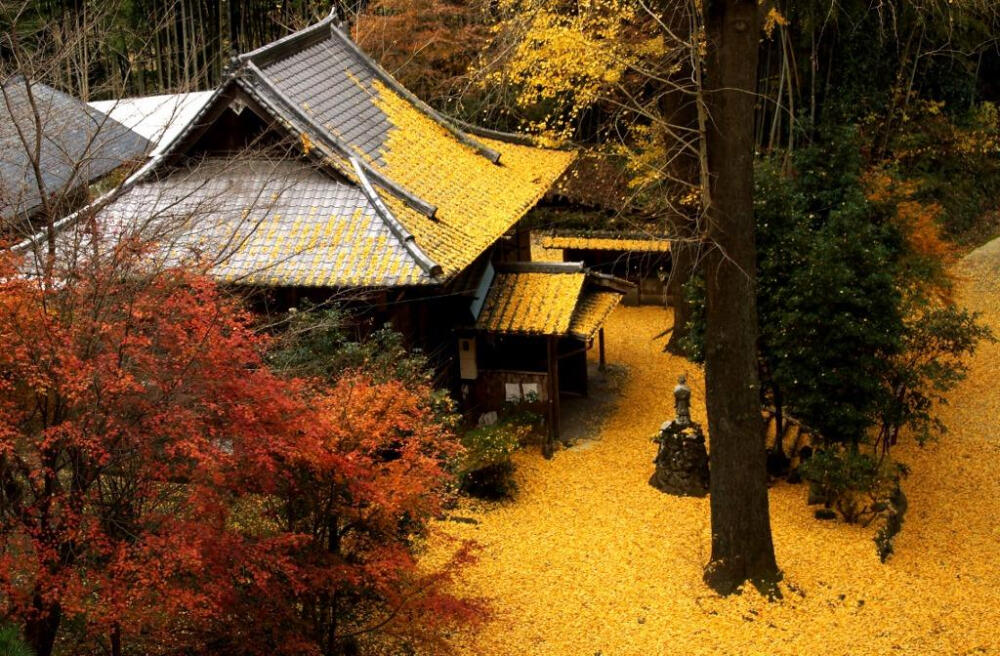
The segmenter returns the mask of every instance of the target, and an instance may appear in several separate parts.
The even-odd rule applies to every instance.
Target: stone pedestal
[[[709,462],[704,435],[699,425],[689,421],[680,424],[675,420],[662,425],[659,434],[652,439],[660,445],[654,462],[656,469],[649,481],[650,485],[665,493],[683,496],[705,496],[709,489]]]

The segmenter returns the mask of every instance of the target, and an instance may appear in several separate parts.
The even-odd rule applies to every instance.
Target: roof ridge
[[[429,257],[418,245],[413,234],[406,229],[384,204],[372,186],[359,160],[355,157],[348,158],[359,180],[359,186],[379,216],[391,231],[401,242],[404,248],[410,253],[425,272],[433,277],[437,277],[443,274],[443,268]]]
[[[453,117],[448,117],[449,120],[470,134],[482,137],[506,142],[518,145],[537,147],[547,147],[557,150],[572,150],[571,145],[553,146],[544,146],[539,143],[541,138],[539,136],[528,133],[508,132],[485,127],[460,119]]]
[[[336,24],[332,24],[330,28],[331,35],[337,38],[384,84],[412,104],[420,111],[437,123],[464,145],[472,149],[495,164],[499,164],[501,156],[500,152],[481,143],[471,137],[462,130],[450,119],[434,109],[399,82],[378,63],[366,53],[346,34]]]
[[[519,261],[515,262],[506,262],[498,263],[494,266],[497,272],[506,273],[586,273],[586,269],[583,262],[566,262]]]
[[[260,58],[275,59],[281,56],[285,50],[301,42],[325,33],[324,28],[328,25],[332,25],[336,15],[332,12],[318,22],[296,31],[272,42],[264,45],[249,52],[237,55],[235,59],[241,63],[252,62]]]
[[[330,131],[319,124],[311,117],[299,109],[292,100],[272,84],[254,62],[250,61],[245,65],[260,84],[276,96],[297,119],[303,122],[316,133],[317,137],[328,144],[341,156],[348,159],[354,158],[355,154]],[[366,163],[359,161],[367,176],[371,177],[378,185],[397,197],[409,206],[429,218],[434,219],[437,211],[436,206],[420,198],[396,183]],[[272,101],[264,97],[251,86],[246,90],[265,105],[273,105]],[[278,113],[274,107],[269,108]],[[240,83],[242,78],[237,78]]]
[[[666,234],[656,234],[649,231],[640,229],[616,231],[617,230],[599,230],[564,228],[555,228],[548,234],[542,237],[567,238],[575,237],[583,238],[625,239],[634,240],[659,241],[670,241],[671,237]]]

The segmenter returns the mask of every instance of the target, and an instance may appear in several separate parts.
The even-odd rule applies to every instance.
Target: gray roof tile
[[[381,164],[381,151],[388,133],[393,125],[373,100],[378,94],[370,68],[362,62],[337,38],[328,36],[317,43],[265,65],[262,69],[272,83],[317,121],[330,129],[358,151]]]
[[[43,203],[40,189],[31,165],[37,128],[42,127],[42,137],[39,158],[43,185],[48,195],[58,198],[67,192],[94,181],[127,162],[143,158],[152,146],[146,139],[97,110],[78,100],[40,83],[32,83],[30,87],[37,111],[33,111],[24,77],[16,76],[5,81],[0,90],[0,222],[35,211]]]
[[[117,240],[131,235],[158,242],[168,265],[200,259],[214,277],[242,284],[318,287],[413,285],[433,282],[382,218],[361,189],[295,161],[239,160],[209,160],[196,168],[174,173],[164,180],[138,183],[101,211],[99,217],[106,238]]]

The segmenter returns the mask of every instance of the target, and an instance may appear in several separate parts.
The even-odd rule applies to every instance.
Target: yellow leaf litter
[[[560,451],[548,462],[533,449],[517,456],[519,493],[515,501],[499,505],[468,501],[452,513],[476,519],[478,524],[441,521],[441,532],[454,538],[472,538],[484,545],[480,561],[463,575],[460,590],[492,600],[497,617],[478,633],[454,637],[458,653],[473,655],[592,655],[809,654],[1000,654],[1000,407],[1000,345],[986,344],[977,353],[968,377],[941,411],[952,431],[923,450],[907,442],[895,454],[914,469],[904,485],[910,504],[894,555],[884,566],[878,561],[870,529],[813,519],[805,486],[780,483],[769,490],[776,554],[785,576],[783,600],[770,603],[751,590],[725,599],[713,594],[701,583],[701,569],[710,554],[708,499],[677,498],[660,493],[647,484],[656,447],[648,439],[672,412],[671,390],[677,374],[685,371],[693,391],[694,418],[705,425],[703,376],[696,366],[661,352],[662,340],[652,340],[670,318],[663,309],[620,307],[606,325],[609,362],[624,365],[629,371],[616,408],[599,418],[599,440],[587,447]],[[983,315],[1000,335],[1000,240],[971,255],[960,265],[960,300]],[[435,539],[425,557],[430,563],[451,549],[447,540]]]

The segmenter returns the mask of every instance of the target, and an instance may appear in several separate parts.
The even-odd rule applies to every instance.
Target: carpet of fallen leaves
[[[913,468],[904,486],[911,504],[893,556],[881,565],[872,540],[874,529],[814,520],[803,485],[777,484],[769,492],[777,557],[784,572],[783,599],[771,603],[752,590],[725,599],[713,594],[701,583],[701,569],[709,555],[709,508],[707,499],[674,498],[648,486],[655,449],[649,438],[673,411],[671,391],[678,373],[686,372],[693,391],[694,418],[705,425],[703,376],[696,366],[661,352],[663,340],[652,340],[670,319],[664,309],[621,307],[607,323],[609,361],[628,368],[620,400],[600,421],[599,440],[561,451],[549,462],[532,450],[517,456],[519,493],[515,501],[499,504],[466,501],[452,513],[479,523],[443,521],[438,526],[452,538],[473,538],[484,546],[480,561],[462,578],[465,592],[491,598],[497,617],[477,634],[455,636],[458,652],[473,655],[545,655],[852,654],[1000,654],[1000,439],[996,430],[1000,414],[1000,345],[981,346],[966,380],[941,412],[952,431],[925,448],[901,444],[896,456]],[[980,312],[1000,335],[1000,240],[967,257],[960,267],[959,301]],[[426,557],[433,560],[447,550],[445,542],[434,541]]]

